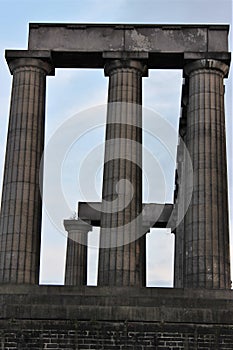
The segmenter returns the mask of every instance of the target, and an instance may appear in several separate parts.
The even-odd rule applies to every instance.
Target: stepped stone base
[[[138,350],[161,349],[233,349],[233,291],[213,290],[193,290],[158,288],[141,288],[77,287],[49,286],[1,285],[0,290],[0,336],[2,349],[95,349],[134,349]]]

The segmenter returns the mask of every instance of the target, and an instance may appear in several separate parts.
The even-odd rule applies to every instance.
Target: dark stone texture
[[[145,204],[142,204],[143,210],[144,208],[143,215],[143,221],[152,223],[153,227],[158,228],[166,228],[172,212],[173,208],[173,204],[160,204],[149,203]],[[79,202],[78,209],[78,216],[81,220],[89,222],[94,226],[100,226],[101,206],[101,202]],[[154,218],[158,218],[157,220]]]
[[[171,326],[147,324],[143,325],[139,323],[125,322],[114,323],[110,322],[95,322],[89,323],[85,321],[81,322],[60,321],[55,323],[48,322],[42,321],[25,321],[20,323],[17,321],[5,323],[0,322],[0,331],[2,342],[7,349],[80,349],[120,349],[145,350],[156,349],[233,349],[232,342],[233,338],[232,329],[225,327],[221,328],[216,326],[215,329],[206,329],[199,325],[195,325],[184,327],[179,330],[175,324]],[[11,332],[7,331],[6,327],[11,328]],[[36,328],[36,331],[32,331],[31,328]]]
[[[145,249],[145,232],[142,227],[142,181],[142,77],[147,75],[147,68],[140,60],[108,60],[105,67],[105,75],[109,76],[108,101],[108,108],[106,126],[106,134],[102,196],[100,237],[98,279],[98,285],[105,286],[144,286],[146,282]]]
[[[97,321],[106,320],[114,322],[125,320],[137,322],[172,323],[196,323],[213,325],[218,322],[230,326],[233,322],[233,310],[232,291],[195,289],[197,290],[185,289],[153,288],[115,287],[96,287],[44,286],[10,285],[2,285],[0,288],[0,308],[1,310],[0,319],[38,319],[57,320],[61,319],[72,320],[92,320]]]
[[[187,62],[197,59],[212,58],[229,63],[230,59],[230,53],[228,53],[228,38],[229,26],[225,25],[158,25],[150,24],[146,25],[136,24],[62,24],[41,24],[32,23],[29,29],[29,50],[7,51],[6,56],[8,62],[13,59],[19,57],[51,57],[55,67],[60,68],[103,68],[107,58],[118,59],[124,59],[126,52],[130,59],[146,59],[148,68],[167,69],[171,68],[182,69]]]
[[[46,85],[46,75],[50,73],[52,69],[50,62],[46,62],[40,59],[27,57],[13,60],[8,64],[13,75],[12,93],[7,142],[3,188],[1,205],[0,226],[0,283],[22,283],[37,284],[39,280],[39,268],[42,204],[40,190],[40,178],[39,173],[44,146],[45,101]]]
[[[56,50],[85,51],[90,52],[99,51],[103,52],[122,51],[151,52],[155,51],[174,52],[196,52],[215,51],[222,52],[227,51],[228,46],[227,35],[230,28],[226,25],[220,25],[216,26],[208,25],[181,25],[127,24],[64,24],[66,23],[57,24],[31,23],[29,34],[29,50],[44,50],[51,49]]]

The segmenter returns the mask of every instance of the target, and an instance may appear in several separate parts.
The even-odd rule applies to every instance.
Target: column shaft
[[[11,105],[6,154],[0,224],[0,283],[26,283],[35,284],[39,282],[40,235],[41,233],[41,198],[39,184],[39,175],[40,163],[44,145],[45,94],[46,74],[50,72],[51,68],[49,64],[40,59],[18,59],[13,61],[9,64],[13,75],[13,79]]]
[[[145,285],[145,238],[142,234],[141,221],[140,215],[142,210],[142,115],[141,107],[142,101],[142,77],[145,72],[145,66],[138,61],[116,61],[111,62],[106,65],[105,72],[109,77],[109,91],[106,136],[104,172],[103,183],[103,199],[101,219],[99,266],[98,279],[98,285],[135,286]]]
[[[176,186],[174,200],[174,209],[176,213],[176,221],[177,219],[176,228],[174,231],[175,235],[174,258],[174,288],[183,288],[183,278],[184,274],[183,270],[184,264],[184,229],[185,231],[184,222],[185,212],[187,197],[187,193],[186,188],[187,184],[188,173],[187,154],[185,148],[186,139],[187,121],[187,112],[188,90],[188,78],[186,78],[183,84],[182,90],[181,103],[181,113],[179,125],[179,137],[178,142],[177,153]]]
[[[230,289],[230,268],[229,245],[228,213],[227,176],[225,134],[224,99],[224,90],[223,79],[227,72],[228,68],[225,64],[214,60],[201,60],[186,66],[186,72],[189,76],[189,98],[186,142],[193,164],[194,179],[192,200],[185,218],[184,255],[184,287],[217,288]]]
[[[87,285],[87,254],[88,236],[88,232],[92,230],[92,227],[84,222],[80,222],[79,220],[65,220],[64,223],[65,228],[68,233],[67,247],[66,262],[65,281],[65,285],[71,285],[76,286]]]

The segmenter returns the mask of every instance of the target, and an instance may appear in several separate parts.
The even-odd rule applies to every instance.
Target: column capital
[[[81,220],[73,219],[69,220],[64,220],[64,225],[65,229],[68,233],[72,231],[82,231],[84,233],[89,233],[87,232],[92,231],[92,225],[89,224]]]
[[[104,67],[104,70],[105,76],[109,76],[114,70],[123,69],[127,69],[127,68],[136,70],[140,72],[142,76],[147,77],[148,75],[148,71],[147,66],[143,61],[134,59],[109,59],[106,63]]]
[[[80,220],[64,220],[64,225],[65,229],[68,233],[68,239],[72,240],[77,243],[84,245],[87,245],[87,235],[89,231],[92,231],[92,226],[85,222]]]
[[[187,64],[184,68],[184,73],[189,76],[193,71],[203,69],[216,70],[222,73],[223,75],[223,77],[227,77],[229,70],[229,66],[223,62],[218,60],[212,59],[200,59]]]
[[[8,64],[11,74],[15,74],[14,73],[17,69],[29,67],[34,67],[42,70],[47,75],[54,75],[50,73],[52,73],[53,69],[52,65],[48,62],[44,61],[40,59],[34,58],[18,58],[9,62]]]
[[[11,74],[13,74],[16,70],[21,68],[22,69],[25,67],[34,67],[38,69],[40,69],[47,75],[51,75],[51,76],[55,74],[54,66],[52,60],[50,51],[36,51],[38,52],[27,50],[6,50],[5,55],[6,60],[8,64]]]

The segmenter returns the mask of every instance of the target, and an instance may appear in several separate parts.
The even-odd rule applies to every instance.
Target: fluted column
[[[185,71],[189,78],[189,100],[187,120],[187,129],[186,142],[193,165],[193,175],[194,179],[192,200],[185,218],[184,253],[184,287],[217,288],[226,289],[230,288],[230,268],[229,245],[227,172],[226,157],[224,103],[224,89],[223,80],[228,71],[228,66],[219,61],[209,59],[192,62],[185,67]]]
[[[142,102],[142,78],[147,72],[144,64],[136,60],[112,60],[105,65],[105,73],[109,78],[108,107],[106,134],[105,157],[103,184],[103,199],[101,219],[99,266],[98,277],[98,285],[135,286],[145,285],[145,237],[142,233],[142,223],[140,215],[142,210],[142,116],[141,106]]]
[[[176,222],[176,227],[174,231],[175,236],[174,253],[174,288],[183,288],[183,280],[184,272],[183,274],[184,258],[184,223],[185,211],[186,207],[187,195],[186,186],[188,185],[187,180],[188,173],[187,152],[185,152],[185,148],[187,125],[187,114],[188,92],[188,78],[185,78],[183,84],[182,88],[181,105],[181,113],[179,125],[178,145],[177,150],[177,157],[176,159],[177,163],[175,183],[174,203],[175,203],[174,207]]]
[[[78,286],[87,284],[87,254],[88,236],[88,232],[92,230],[92,226],[80,220],[64,220],[64,226],[68,234],[67,246],[66,261],[65,281],[65,285],[73,285]]]
[[[40,247],[41,223],[41,198],[39,184],[39,175],[40,163],[44,145],[45,96],[46,82],[46,75],[50,73],[52,69],[50,64],[39,59],[29,58],[20,58],[10,62],[9,66],[13,76],[10,116],[9,122],[4,177],[0,224],[0,283],[24,283],[35,284],[39,283],[39,269]]]

